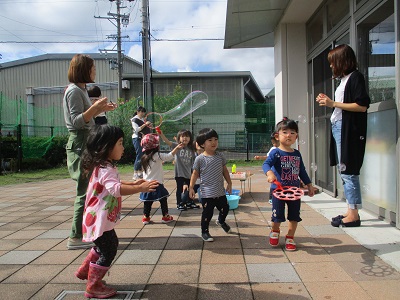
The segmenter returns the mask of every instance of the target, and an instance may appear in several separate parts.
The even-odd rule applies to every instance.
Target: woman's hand
[[[334,103],[336,103],[326,95],[322,93],[320,93],[316,98],[316,102],[320,103],[319,104],[319,106],[334,107]]]

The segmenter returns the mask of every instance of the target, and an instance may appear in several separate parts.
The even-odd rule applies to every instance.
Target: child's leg
[[[145,215],[148,219],[150,216],[151,209],[152,207],[153,201],[144,201],[144,217]]]
[[[168,215],[168,208],[167,197],[165,197],[160,200],[160,204],[163,217],[164,216]]]
[[[288,224],[289,222],[288,226],[288,230],[287,237],[292,237],[293,239],[297,228],[298,222],[296,221],[289,221]]]
[[[226,196],[222,196],[216,200],[216,206],[219,211],[218,221],[220,224],[224,224],[227,216],[229,212],[229,205]]]
[[[177,206],[181,205],[182,199],[181,200],[181,195],[183,191],[183,186],[185,183],[185,179],[182,177],[175,177],[176,183],[177,184],[176,193]]]
[[[289,220],[287,237],[288,236],[293,238],[295,234],[297,228],[298,222],[302,221],[301,217],[300,216],[301,200],[297,200],[293,201],[287,201],[288,209],[288,214],[287,219]]]
[[[215,205],[215,200],[213,199],[207,198],[203,198],[203,208],[201,220],[201,227],[202,233],[208,232],[209,230],[209,224],[213,216],[213,212]]]
[[[114,229],[112,229],[112,230],[104,232],[102,236],[95,240],[94,242],[100,255],[98,259],[95,263],[100,266],[109,267],[111,264],[117,253],[118,244],[119,244],[118,238]]]

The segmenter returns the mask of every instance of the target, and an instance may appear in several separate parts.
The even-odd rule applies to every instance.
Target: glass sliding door
[[[336,193],[334,176],[335,168],[330,167],[329,158],[329,149],[331,132],[330,117],[332,113],[332,108],[320,107],[315,100],[316,96],[320,93],[324,93],[333,99],[332,75],[327,59],[327,55],[330,49],[329,47],[312,60],[312,77],[311,75],[312,84],[311,103],[314,117],[313,130],[314,135],[313,156],[313,161],[316,167],[315,170],[315,184],[330,194],[335,195]]]

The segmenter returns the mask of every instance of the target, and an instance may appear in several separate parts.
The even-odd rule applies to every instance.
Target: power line
[[[60,44],[64,43],[66,44],[97,43],[103,43],[105,42],[109,44],[110,40],[87,40],[85,41],[0,41],[0,44]],[[185,42],[206,41],[216,41],[225,40],[222,38],[205,38],[183,39],[163,39],[155,38],[153,37],[152,41],[159,42]],[[141,40],[124,40],[124,43],[136,43],[141,42]]]

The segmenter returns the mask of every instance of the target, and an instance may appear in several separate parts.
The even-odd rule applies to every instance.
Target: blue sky
[[[150,5],[151,51],[153,69],[164,72],[189,71],[250,71],[264,93],[268,93],[274,86],[273,48],[247,49],[223,49],[227,0],[149,0]],[[116,4],[107,0],[0,0],[0,63],[48,53],[98,53],[98,49],[116,49],[116,43],[106,37],[116,33],[116,26],[107,19],[94,18],[94,16],[107,17],[109,12],[116,13]],[[123,0],[121,13],[129,15],[129,26],[123,27],[122,36],[130,36],[122,42],[125,54],[141,62],[142,54],[140,38],[142,0],[131,1]]]

